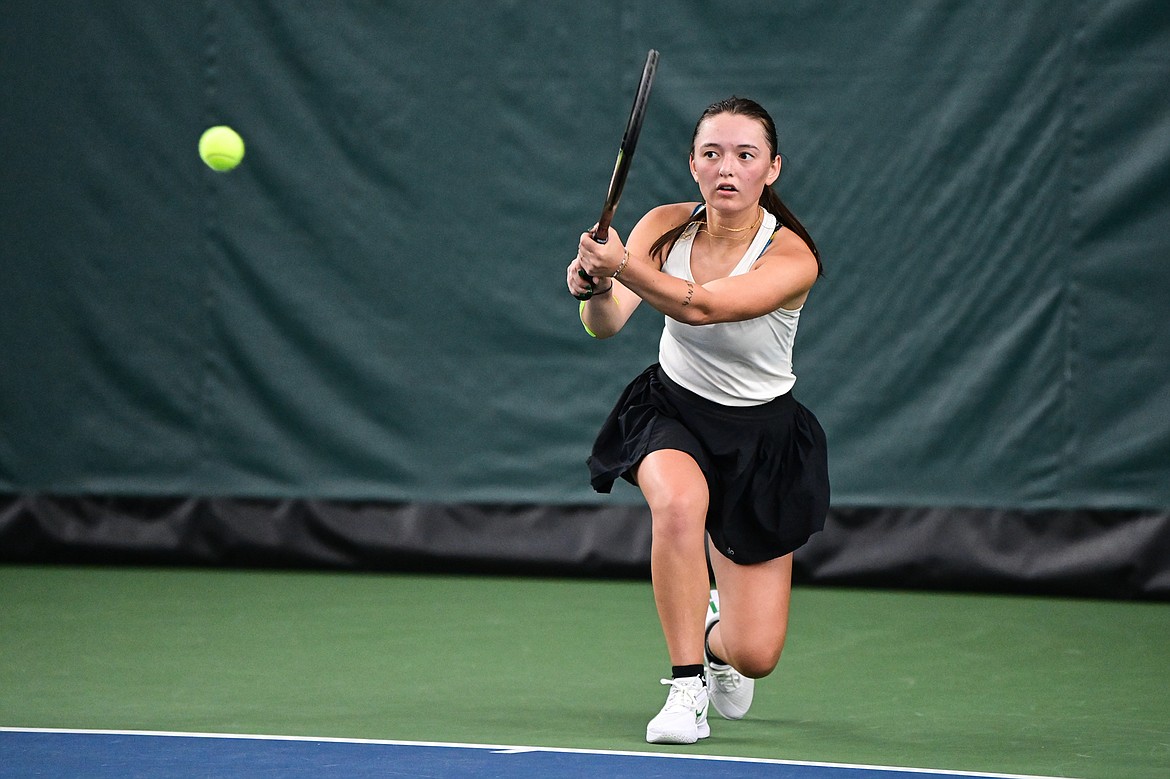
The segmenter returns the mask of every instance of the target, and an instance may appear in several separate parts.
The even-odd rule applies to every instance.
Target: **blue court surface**
[[[558,749],[536,747],[210,734],[96,731],[0,728],[0,779],[40,777],[83,777],[87,779],[186,779],[193,777],[216,779],[415,777],[469,778],[492,777],[571,777],[706,779],[727,777],[801,779],[920,779],[927,777],[983,777],[987,779],[1049,779],[1053,778],[874,766],[862,766],[675,754]]]

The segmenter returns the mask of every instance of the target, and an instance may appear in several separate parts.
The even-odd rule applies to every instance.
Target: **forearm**
[[[623,311],[616,294],[617,290],[612,287],[599,294],[595,294],[586,301],[582,301],[579,306],[579,313],[582,324],[591,337],[602,339],[613,336],[622,328],[628,316],[628,312]]]
[[[706,324],[710,313],[708,309],[710,293],[700,285],[690,281],[672,276],[658,269],[653,262],[632,259],[621,274],[621,282],[646,303],[661,313],[677,321],[689,324]]]

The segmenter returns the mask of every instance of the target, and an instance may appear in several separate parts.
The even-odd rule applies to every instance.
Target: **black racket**
[[[628,176],[637,142],[642,126],[657,66],[659,54],[657,50],[651,49],[648,54],[618,154],[608,191],[597,227],[592,234],[592,239],[601,245],[608,241],[608,232]],[[588,290],[576,296],[579,300],[588,300],[595,293],[591,280]],[[591,278],[587,272],[580,268],[579,275],[587,281]]]

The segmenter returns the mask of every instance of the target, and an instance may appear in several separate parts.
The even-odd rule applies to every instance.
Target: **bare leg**
[[[756,565],[740,565],[732,562],[712,546],[710,555],[720,599],[720,621],[712,630],[708,640],[712,652],[748,678],[761,678],[772,672],[777,664],[785,643],[791,594],[792,554]]]
[[[652,530],[651,568],[655,601],[672,665],[699,664],[703,662],[704,615],[709,594],[709,580],[705,549],[705,522],[708,503],[708,491],[704,475],[690,454],[675,450],[658,450],[646,456],[637,469],[636,478],[651,510]]]

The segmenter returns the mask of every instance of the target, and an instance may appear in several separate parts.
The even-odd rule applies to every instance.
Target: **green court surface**
[[[1170,776],[1170,604],[797,587],[788,644],[777,672],[757,686],[756,705],[745,721],[729,723],[712,716],[712,737],[693,747],[656,747],[643,743],[644,725],[665,699],[658,681],[668,670],[648,582],[634,581],[166,569],[0,567],[0,726],[267,734],[677,752],[1105,779],[1141,779]]]

